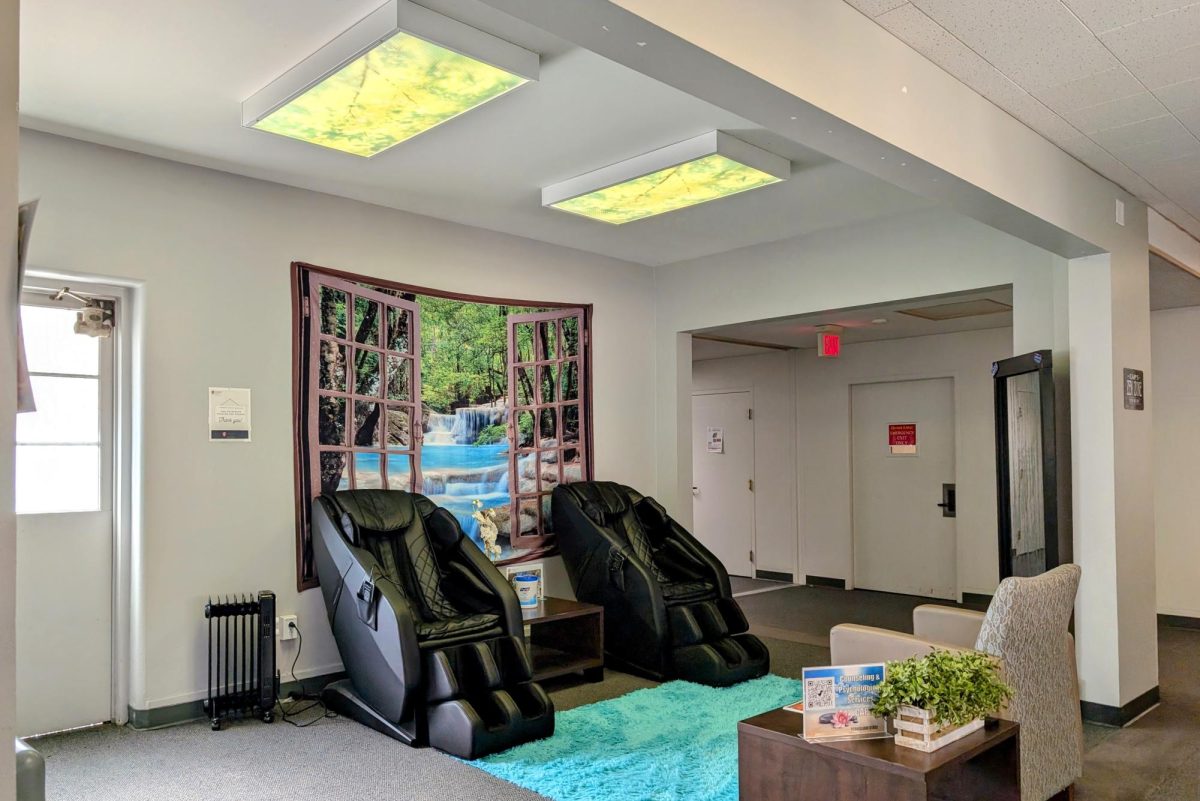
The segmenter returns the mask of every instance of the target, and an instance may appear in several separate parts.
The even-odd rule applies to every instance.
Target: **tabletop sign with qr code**
[[[885,676],[885,666],[880,663],[842,666],[803,668],[802,677],[804,695],[803,708],[804,721],[803,738],[809,741],[830,741],[880,738],[888,736],[885,717],[872,714],[871,709],[878,696],[878,688]]]

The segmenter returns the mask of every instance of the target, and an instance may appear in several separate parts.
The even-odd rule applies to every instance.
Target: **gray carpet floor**
[[[411,749],[347,719],[325,718],[304,729],[278,721],[270,725],[255,721],[234,722],[218,733],[200,722],[154,731],[139,731],[111,726],[39,739],[34,743],[47,760],[48,801],[299,801],[358,801],[382,799],[389,801],[532,801],[543,797],[502,781],[433,749]],[[618,696],[655,683],[610,670],[602,683],[563,680],[546,684],[559,711]],[[802,666],[827,663],[828,651],[792,642],[770,641],[774,673],[798,677]]]
[[[737,596],[743,593],[752,592],[758,592],[764,590],[778,589],[791,586],[788,583],[762,579],[758,579],[736,576],[731,576],[730,579],[732,592]]]

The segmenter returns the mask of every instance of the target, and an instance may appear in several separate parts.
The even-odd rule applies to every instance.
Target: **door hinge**
[[[748,490],[752,492],[754,491],[754,484],[753,479],[749,479],[748,482]]]
[[[748,420],[753,420],[753,409],[751,408],[752,409],[748,409]]]
[[[749,553],[750,562],[753,564],[754,562],[754,551],[751,549]]]

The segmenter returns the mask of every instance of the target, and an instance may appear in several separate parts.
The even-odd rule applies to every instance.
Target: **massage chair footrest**
[[[673,652],[674,676],[678,679],[714,686],[727,686],[766,675],[769,670],[769,653],[761,641],[747,632],[709,641],[675,648]]]
[[[522,644],[515,637],[502,637],[430,652],[426,658],[428,735],[429,745],[464,759],[473,759],[552,734],[554,725],[553,704],[543,689],[531,680],[531,668]]]

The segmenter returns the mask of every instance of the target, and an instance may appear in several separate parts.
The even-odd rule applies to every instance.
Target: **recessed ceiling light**
[[[542,205],[606,222],[620,224],[706,202],[786,180],[790,175],[790,161],[718,131],[713,131],[544,188],[542,194]]]
[[[876,318],[871,321],[873,325],[880,325],[885,324],[889,321],[885,318]]]
[[[372,156],[539,77],[539,55],[406,0],[391,0],[242,103],[244,125],[364,157]]]

